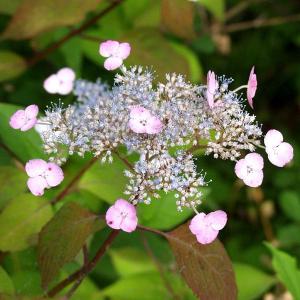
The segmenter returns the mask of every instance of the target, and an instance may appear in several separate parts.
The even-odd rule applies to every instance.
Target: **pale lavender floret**
[[[11,117],[9,123],[11,127],[15,129],[19,129],[22,131],[26,131],[32,128],[37,122],[37,117],[39,110],[37,105],[31,105],[27,107],[26,106],[25,110],[19,110],[14,113]]]
[[[126,232],[131,232],[135,230],[137,226],[138,220],[136,214],[136,210],[134,206],[134,205],[123,199],[119,199],[107,210],[106,215],[106,221],[108,226],[114,229],[120,230],[118,229],[120,229]]]
[[[64,175],[62,169],[57,165],[53,163],[48,163],[41,159],[34,159],[28,161],[25,166],[25,170],[28,176],[30,177],[27,182],[27,185],[32,194],[36,196],[42,196],[46,188],[54,187],[60,184],[64,180]]]
[[[200,213],[193,217],[189,226],[190,231],[196,236],[198,242],[202,244],[208,244],[213,242],[217,237],[220,230],[224,228],[227,222],[227,215],[223,210],[219,210],[210,213],[206,215],[205,213]]]
[[[264,141],[266,148],[266,152],[271,163],[279,167],[282,167],[289,163],[293,158],[293,148],[289,143],[283,142],[283,138],[282,134],[278,131],[274,129],[270,129],[267,133],[264,139]]]
[[[256,93],[257,87],[257,77],[254,71],[254,66],[253,66],[250,73],[247,85],[247,97],[249,105],[253,108],[253,99]]]

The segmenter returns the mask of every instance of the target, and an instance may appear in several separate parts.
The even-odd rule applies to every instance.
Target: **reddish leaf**
[[[49,221],[39,234],[38,253],[38,263],[41,271],[42,285],[45,289],[50,282],[54,279],[64,265],[74,259],[84,244],[89,235],[93,232],[99,220],[96,216],[74,202],[70,202],[61,208],[59,212]]]
[[[189,231],[188,224],[186,223],[169,233],[167,237],[175,256],[180,271],[185,280],[196,296],[203,300],[233,300],[237,299],[237,290],[234,273],[231,262],[223,246],[219,240],[207,245],[202,245],[198,243],[194,235]]]
[[[85,17],[86,13],[95,9],[101,0],[42,0],[23,0],[21,4],[17,8],[16,12],[3,33],[3,37],[14,39],[25,39],[33,37],[43,32],[57,27],[75,24],[81,21]]]
[[[185,0],[162,0],[161,17],[161,24],[163,29],[185,39],[192,39],[196,36],[194,28],[194,12],[195,10],[194,5],[192,2]]]

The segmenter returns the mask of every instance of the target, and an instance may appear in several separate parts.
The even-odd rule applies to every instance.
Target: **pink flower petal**
[[[130,54],[131,50],[131,47],[129,43],[120,43],[119,47],[118,48],[117,54],[114,55],[122,59],[123,60],[127,58]]]
[[[214,96],[216,91],[218,87],[218,84],[215,73],[213,71],[209,71],[207,75],[207,90],[206,94],[208,103],[211,109],[212,108],[214,107]]]
[[[265,146],[268,148],[272,148],[277,146],[281,143],[283,142],[283,135],[278,130],[272,129],[270,130],[269,130],[265,136],[264,141]]]
[[[25,124],[19,129],[22,131],[26,131],[34,127],[37,122],[37,119],[35,118],[31,118],[33,119],[27,119]]]
[[[248,166],[255,170],[262,170],[264,166],[264,163],[263,158],[260,154],[256,153],[250,153],[245,156],[245,160],[247,165]]]
[[[40,176],[36,176],[38,177],[29,178],[27,182],[27,185],[31,193],[36,196],[42,196],[44,193],[44,189],[48,187],[47,184],[46,180],[42,177]]]
[[[268,157],[271,163],[279,167],[283,167],[290,162],[293,158],[293,148],[289,143],[283,142],[278,146],[272,149],[274,150],[268,152]]]
[[[140,122],[134,119],[130,119],[128,123],[129,128],[134,132],[139,134],[146,133],[146,130],[145,125],[144,125]]]
[[[110,71],[110,70],[114,70],[118,68],[122,65],[123,61],[121,58],[112,56],[112,57],[107,58],[104,63],[104,68]]]
[[[157,117],[153,116],[148,120],[146,128],[146,133],[149,134],[156,134],[161,132],[163,128],[163,124],[162,123]]]
[[[59,166],[54,163],[48,163],[45,172],[45,178],[47,182],[50,187],[54,187],[58,185],[62,182],[64,178],[64,174],[62,170]]]
[[[76,76],[74,71],[70,68],[66,67],[61,69],[56,74],[59,80],[65,82],[72,82],[74,81]]]
[[[206,227],[206,219],[205,221],[206,214],[204,213],[199,213],[193,217],[189,226],[190,231],[195,235],[200,234]]]
[[[254,72],[254,66],[253,66],[250,73],[247,86],[247,97],[249,105],[253,108],[253,99],[256,93],[257,87],[257,78],[255,73]]]
[[[43,86],[46,91],[51,94],[54,94],[58,92],[59,84],[60,86],[60,81],[57,75],[55,74],[54,74],[50,76],[44,81]]]
[[[25,112],[26,118],[30,119],[32,118],[36,118],[38,114],[39,110],[38,106],[34,104],[32,105],[30,105],[25,108]]]
[[[20,129],[25,124],[26,120],[25,111],[23,110],[17,110],[11,117],[9,123],[12,128],[16,129]]]
[[[114,229],[121,229],[121,227],[120,226],[123,219],[119,211],[119,210],[116,209],[115,206],[112,206],[107,210],[106,215],[106,222],[108,226]]]
[[[247,164],[245,159],[241,159],[236,163],[235,168],[235,173],[237,176],[239,178],[243,180],[247,175]]]
[[[111,40],[109,40],[100,44],[99,53],[101,56],[105,57],[109,57],[117,53],[119,46],[119,42]]]
[[[227,215],[224,211],[220,210],[218,210],[213,212],[212,212],[208,214],[207,215],[206,217],[207,221],[211,223],[211,227],[215,230],[220,230],[224,228],[227,222]]]
[[[73,89],[73,85],[74,85],[73,81],[62,81],[59,86],[57,90],[57,93],[61,95],[66,95],[70,93]]]
[[[25,166],[25,170],[28,176],[31,177],[35,177],[41,175],[46,171],[47,167],[47,162],[41,159],[32,159],[27,162]]]
[[[256,170],[258,171],[250,172],[243,180],[245,184],[251,187],[257,187],[261,185],[263,180],[263,171],[261,170]]]
[[[135,231],[138,223],[138,219],[136,215],[130,215],[125,218],[124,218],[120,224],[120,229],[124,231],[129,233]]]
[[[209,244],[213,242],[217,237],[219,232],[218,230],[214,230],[213,228],[209,227],[207,228],[196,235],[197,241],[201,244]]]

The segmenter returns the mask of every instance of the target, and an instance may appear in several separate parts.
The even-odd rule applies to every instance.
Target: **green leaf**
[[[26,248],[34,242],[34,237],[48,221],[52,216],[52,209],[48,202],[41,197],[36,197],[30,194],[21,194],[13,199],[4,209],[0,215],[0,251],[18,251]]]
[[[260,270],[250,265],[242,263],[234,263],[234,267],[239,294],[238,292],[238,300],[253,300],[257,299],[265,292],[276,283],[276,279],[272,276],[271,276]]]
[[[109,251],[109,255],[111,256],[113,263],[119,275],[123,277],[130,276],[134,274],[143,273],[149,271],[155,271],[156,267],[145,252],[136,248],[125,247],[117,249],[113,249]]]
[[[79,206],[78,204],[70,202],[63,206],[55,216],[50,220],[39,234],[38,251],[38,261],[41,272],[42,280],[42,285],[45,289],[49,284],[58,274],[61,268],[67,263],[72,261],[76,256],[85,243],[89,235],[94,231],[94,227],[97,222],[97,217],[93,214]]]
[[[2,292],[4,294],[10,294],[8,295],[14,294],[14,287],[12,281],[4,269],[0,266],[0,296]]]
[[[196,34],[194,28],[194,16],[195,10],[194,5],[192,2],[185,0],[162,0],[161,15],[161,26],[165,31],[170,32],[179,37],[185,39],[190,40],[196,37]]]
[[[166,238],[168,239],[176,259],[181,274],[190,288],[192,289],[196,296],[202,300],[221,299],[228,299],[233,300],[237,299],[237,290],[234,273],[231,262],[223,246],[219,240],[215,240],[213,243],[205,245],[198,243],[195,236],[190,231],[187,223],[180,226],[171,232],[167,234]]]
[[[33,129],[26,132],[22,132],[14,129],[9,126],[9,120],[12,114],[17,110],[22,108],[18,106],[9,104],[0,103],[0,120],[1,118],[0,127],[0,136],[3,141],[8,148],[13,152],[24,162],[28,161],[29,159],[36,158],[41,158],[45,160],[46,156],[43,152],[41,139],[38,133]]]
[[[214,1],[208,0],[199,0],[197,1],[201,4],[217,18],[221,20],[224,18],[225,6],[225,0],[212,0]]]
[[[89,170],[84,174],[79,183],[78,187],[86,190],[96,195],[107,203],[112,204],[117,199],[122,197],[126,184],[128,180],[123,174],[125,167],[123,162],[118,159],[119,158],[114,157],[113,163],[106,163],[102,164],[98,162]]]
[[[10,15],[14,13],[17,7],[21,2],[23,0],[9,0],[11,1],[4,0],[0,0],[0,13],[2,13]]]
[[[26,185],[27,178],[28,178],[24,171],[12,166],[0,166],[0,210],[4,207],[9,200],[12,199],[18,195],[25,192],[27,190]]]
[[[300,221],[300,197],[298,193],[293,191],[285,191],[280,194],[279,201],[279,203],[282,209],[286,216],[295,221]]]
[[[66,1],[56,0],[45,0],[41,1],[37,0],[23,0],[21,4],[18,7],[13,17],[10,21],[3,34],[3,37],[17,40],[31,38],[44,32],[60,26],[64,26],[76,24],[84,18],[87,12],[95,10],[100,1],[101,0],[70,0]]]
[[[289,291],[294,297],[294,300],[300,300],[300,284],[299,286],[300,278],[300,270],[297,266],[297,262],[295,258],[284,252],[277,249],[270,244],[266,243],[267,248],[271,251],[272,255],[272,264],[276,272],[276,274],[279,279],[286,287]]]
[[[300,245],[300,234],[299,236],[300,229],[300,225],[298,224],[288,224],[283,226],[278,229],[278,234],[277,234],[279,242],[282,247],[289,247],[297,245]]]
[[[22,57],[15,53],[10,51],[0,51],[0,82],[3,81],[15,78],[16,77],[23,73],[26,69],[27,68],[25,60]]]
[[[169,230],[180,224],[188,219],[193,213],[193,211],[189,209],[185,209],[181,212],[178,212],[176,204],[175,192],[170,192],[166,194],[162,194],[161,198],[157,199],[153,199],[150,205],[142,203],[138,205],[138,213],[139,223],[143,225],[162,230]]]
[[[183,74],[187,76],[190,81],[192,77],[197,77],[199,76],[192,73],[195,72],[195,67],[191,68],[191,54],[187,55],[188,48],[182,45],[180,51],[178,46],[175,50],[174,44],[168,41],[164,35],[154,28],[146,27],[143,28],[135,29],[125,34],[121,39],[128,41],[131,45],[134,55],[130,55],[128,59],[125,62],[126,65],[133,65],[152,66],[158,76],[159,81],[165,79],[165,74],[174,72]],[[185,52],[182,51],[183,48],[187,48]]]

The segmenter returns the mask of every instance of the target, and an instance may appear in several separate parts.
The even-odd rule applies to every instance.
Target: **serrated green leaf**
[[[21,56],[13,52],[9,51],[0,51],[0,82],[3,81],[15,78],[21,74],[25,71],[27,67],[26,62]]]
[[[63,206],[54,217],[50,220],[39,234],[38,251],[38,261],[42,279],[42,285],[45,289],[49,284],[58,274],[61,268],[67,263],[72,261],[76,256],[85,243],[89,235],[94,231],[94,227],[97,220],[96,216],[75,203],[71,202]]]
[[[299,286],[300,278],[300,270],[297,266],[297,262],[295,258],[284,252],[277,249],[270,244],[266,243],[267,248],[271,251],[272,255],[272,264],[276,272],[276,274],[279,279],[286,287],[289,291],[294,297],[294,300],[300,300],[300,284]]]
[[[10,295],[13,294],[14,294],[14,287],[11,279],[4,269],[0,266],[0,296],[1,294],[1,293]]]
[[[4,209],[0,215],[0,251],[18,251],[27,248],[30,244],[34,243],[34,237],[49,220],[52,216],[52,209],[48,202],[41,197],[36,197],[30,194],[21,194],[14,198]]]
[[[253,300],[257,299],[272,286],[276,283],[276,279],[273,276],[269,275],[262,271],[250,265],[242,263],[234,263],[234,269],[236,277],[239,294],[238,292],[238,300]]]
[[[6,28],[3,34],[3,38],[17,39],[15,40],[31,38],[41,33],[60,26],[64,26],[76,24],[82,20],[89,11],[95,10],[100,1],[101,0],[87,0],[83,1],[79,0],[45,0],[41,1],[37,0],[23,0],[21,4],[18,7],[13,17]]]
[[[37,158],[41,158],[45,160],[46,156],[43,152],[42,147],[42,142],[40,137],[38,133],[34,129],[24,132],[19,131],[14,129],[9,126],[9,120],[12,114],[16,111],[23,108],[15,105],[0,103],[0,120],[1,118],[0,127],[0,136],[3,141],[8,148],[18,156],[24,163],[30,159]]]

